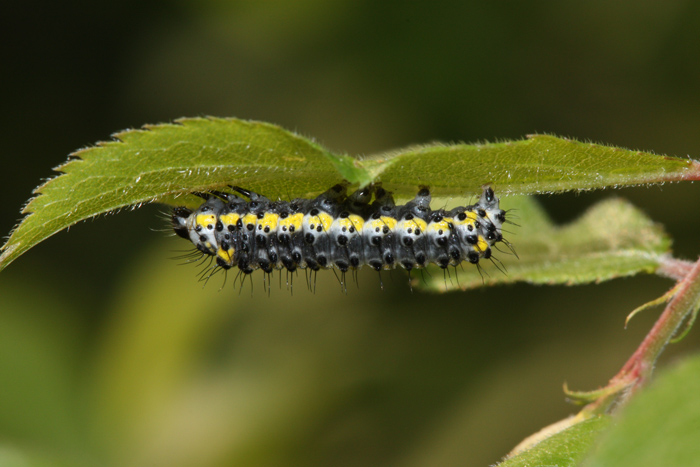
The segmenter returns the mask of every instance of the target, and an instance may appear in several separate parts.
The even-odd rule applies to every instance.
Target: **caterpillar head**
[[[501,226],[505,221],[505,211],[499,208],[500,200],[495,194],[493,190],[490,186],[485,186],[484,188],[478,204],[486,213],[486,218],[494,225],[495,229],[500,231]]]
[[[190,236],[189,231],[187,227],[187,221],[190,216],[193,212],[192,210],[182,206],[174,208],[171,217],[172,226],[175,233],[182,238],[189,240]]]
[[[224,203],[220,200],[216,198],[210,198],[204,204],[194,211],[184,207],[175,208],[172,215],[172,223],[176,234],[191,241],[199,251],[209,255],[215,255],[218,248],[216,233],[218,214],[224,207]]]

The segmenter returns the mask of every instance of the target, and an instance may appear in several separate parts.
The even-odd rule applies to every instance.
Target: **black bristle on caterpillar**
[[[488,185],[475,205],[447,209],[430,210],[431,195],[428,188],[421,187],[415,198],[404,205],[396,205],[391,193],[379,186],[369,185],[347,196],[347,184],[337,184],[314,199],[295,199],[291,201],[274,201],[251,191],[235,186],[230,187],[234,193],[218,191],[195,194],[206,200],[196,211],[180,206],[173,210],[171,220],[176,234],[191,241],[201,253],[215,258],[217,267],[225,269],[236,267],[245,275],[259,269],[267,273],[284,268],[290,272],[300,269],[317,270],[335,268],[344,273],[366,265],[378,271],[400,267],[410,271],[432,264],[445,268],[467,262],[477,265],[481,259],[491,259],[491,249],[497,242],[504,242],[501,229],[507,213],[499,208],[499,199]]]

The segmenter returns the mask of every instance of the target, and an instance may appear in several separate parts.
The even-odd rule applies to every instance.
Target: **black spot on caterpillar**
[[[499,242],[504,242],[501,229],[506,217],[493,190],[486,186],[476,204],[449,210],[430,208],[431,195],[428,188],[422,186],[414,199],[403,205],[396,205],[391,193],[378,186],[370,185],[347,195],[347,184],[337,184],[314,199],[295,199],[291,201],[273,201],[261,195],[239,187],[231,186],[233,193],[217,191],[197,194],[206,201],[195,210],[177,206],[172,213],[172,225],[177,235],[191,241],[199,252],[216,260],[216,269],[237,268],[246,275],[259,269],[267,273],[283,269],[292,272],[298,269],[317,270],[335,268],[342,273],[368,266],[378,271],[400,267],[410,271],[434,264],[444,269],[467,262],[477,265],[481,259],[491,259],[492,247]]]

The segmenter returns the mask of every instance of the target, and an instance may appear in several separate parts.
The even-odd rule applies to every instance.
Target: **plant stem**
[[[623,386],[629,388],[623,396],[623,402],[633,393],[647,382],[653,370],[654,364],[668,342],[672,339],[676,332],[696,306],[700,299],[700,259],[692,265],[678,285],[675,295],[645,338],[635,352],[624,365],[617,375],[610,380],[610,386],[615,387]],[[679,269],[675,263],[671,269]]]
[[[693,262],[669,257],[661,261],[660,267],[656,270],[656,274],[679,281],[683,279],[688,275],[694,264]]]

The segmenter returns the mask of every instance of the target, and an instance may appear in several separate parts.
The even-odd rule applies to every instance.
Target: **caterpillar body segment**
[[[237,194],[217,191],[202,196],[206,201],[194,211],[180,206],[172,211],[172,225],[178,235],[191,241],[199,252],[215,257],[217,266],[226,269],[236,267],[247,274],[259,269],[269,273],[276,269],[307,269],[314,270],[336,268],[343,273],[366,265],[378,271],[400,267],[409,270],[435,264],[443,268],[459,265],[465,261],[476,264],[482,259],[490,259],[493,245],[503,240],[501,228],[506,219],[505,211],[500,209],[498,198],[490,187],[485,187],[477,204],[449,209],[430,209],[431,196],[428,188],[421,187],[415,198],[404,205],[396,205],[391,193],[378,186],[368,186],[348,195],[347,184],[338,184],[313,199],[297,199],[290,201],[272,201],[264,196],[238,187],[230,187]]]

